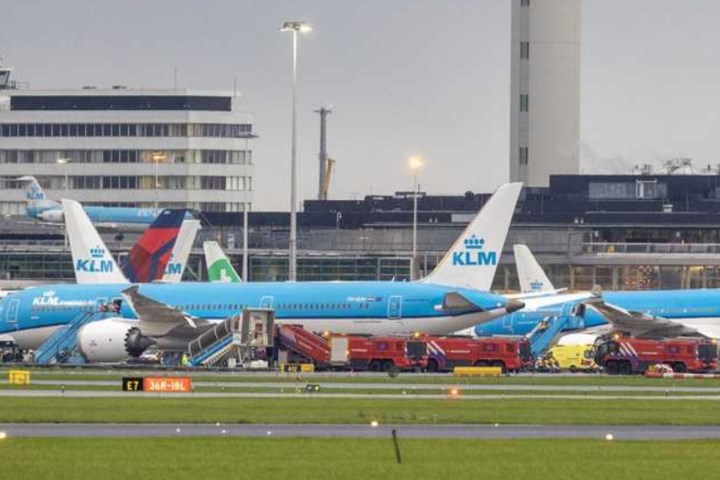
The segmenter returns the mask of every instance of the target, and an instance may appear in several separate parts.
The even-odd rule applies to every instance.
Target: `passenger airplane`
[[[643,338],[668,338],[680,336],[702,336],[720,340],[720,289],[697,289],[693,290],[666,290],[599,292],[581,292],[546,296],[534,299],[524,299],[526,308],[476,327],[474,331],[478,336],[499,335],[526,335],[542,321],[553,316],[568,319],[568,327],[581,334],[587,330],[609,325],[610,329],[621,331],[633,336]],[[525,269],[533,271],[541,268],[528,249],[529,256],[524,260],[536,264]]]
[[[141,229],[151,224],[162,210],[153,208],[110,207],[88,206],[84,208],[92,222],[98,226],[115,229]],[[29,217],[47,223],[60,224],[64,223],[64,214],[60,203],[48,198],[36,179],[32,176],[24,176],[14,180],[25,184],[26,212]]]
[[[419,282],[396,282],[218,283],[143,284],[129,287],[125,284],[84,285],[58,285],[29,288],[0,300],[0,333],[9,333],[22,348],[36,348],[58,327],[111,302],[120,306],[116,316],[84,325],[78,333],[78,345],[88,361],[117,361],[140,353],[154,343],[161,350],[185,349],[189,342],[220,321],[248,307],[268,307],[274,309],[277,323],[301,324],[314,331],[367,334],[410,334],[416,332],[447,334],[487,321],[523,307],[521,302],[474,289],[474,285],[485,285],[491,282],[498,264],[509,225],[522,185],[518,183],[500,187],[441,261],[433,273]],[[85,242],[85,256],[94,248],[106,248],[96,231],[94,236],[85,235],[80,239],[69,237],[72,242]],[[114,263],[105,270],[109,274],[118,268]],[[71,236],[77,229],[69,228]]]

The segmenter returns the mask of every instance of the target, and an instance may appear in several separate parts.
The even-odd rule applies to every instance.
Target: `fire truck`
[[[303,327],[294,325],[278,326],[277,334],[279,347],[278,360],[281,363],[296,361],[309,361],[319,369],[340,369],[380,371],[389,371],[394,369],[409,370],[417,370],[424,369],[427,361],[427,347],[424,341],[405,337],[377,337],[354,335],[331,335],[323,336],[307,331]]]
[[[530,343],[527,339],[496,337],[479,338],[461,337],[426,337],[428,356],[426,368],[427,372],[449,371],[458,366],[492,366],[501,367],[503,372],[524,370],[532,367],[533,361]]]
[[[605,341],[596,346],[595,362],[609,374],[616,374],[627,375],[637,373],[644,373],[651,365],[660,364],[667,364],[676,372],[701,372],[714,371],[718,365],[717,343],[711,341],[700,339],[647,340],[625,337]]]
[[[397,369],[434,372],[449,371],[458,366],[498,366],[503,372],[524,370],[533,366],[533,360],[529,341],[524,339],[501,337],[476,338],[466,337],[439,337],[429,336],[407,337],[347,335],[318,335],[296,325],[277,326],[278,363],[303,361],[313,363],[317,369],[337,369],[366,370],[378,372]]]

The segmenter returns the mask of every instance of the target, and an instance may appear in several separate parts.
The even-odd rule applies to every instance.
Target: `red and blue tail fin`
[[[188,211],[184,209],[166,209],[161,212],[156,219],[146,230],[131,250],[122,267],[123,272],[129,281],[135,283],[147,283],[160,280],[163,276],[184,219],[185,219]]]

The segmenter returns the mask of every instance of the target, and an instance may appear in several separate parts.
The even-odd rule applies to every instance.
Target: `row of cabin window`
[[[307,304],[295,303],[283,303],[277,305],[276,309],[291,310],[305,310],[309,309],[324,310],[345,310],[350,309],[354,306],[361,309],[369,309],[371,304],[365,303],[352,304],[348,303]],[[177,306],[175,308],[186,311],[195,310],[224,310],[239,311],[247,307],[246,305],[238,304],[189,304]],[[95,308],[94,304],[80,307],[68,305],[39,305],[32,307],[31,311],[70,310],[74,310],[93,311]]]

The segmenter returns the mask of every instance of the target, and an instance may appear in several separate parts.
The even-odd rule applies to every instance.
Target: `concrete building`
[[[580,104],[580,42],[581,0],[512,0],[510,175],[511,181],[522,181],[530,187],[548,187],[550,174],[579,174]]]
[[[81,90],[50,91],[7,89],[0,91],[5,100],[0,102],[0,177],[7,179],[27,175],[35,176],[51,198],[59,199],[66,196],[91,205],[150,207],[185,207],[205,211],[236,212],[252,205],[253,160],[249,140],[254,138],[251,115],[239,112],[240,98],[226,92],[203,92],[180,89],[133,89],[114,87],[110,89],[85,88]],[[25,207],[21,185],[5,181],[0,187],[0,215],[23,214]]]

